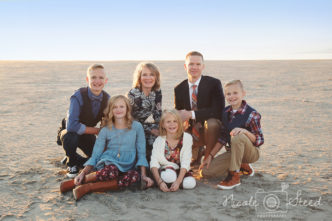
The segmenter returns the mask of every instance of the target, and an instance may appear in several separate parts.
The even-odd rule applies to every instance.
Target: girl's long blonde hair
[[[161,136],[165,136],[167,135],[167,131],[166,130],[163,126],[165,119],[168,115],[170,115],[174,116],[177,122],[178,126],[177,132],[176,135],[176,139],[178,139],[182,136],[184,131],[182,121],[180,116],[177,110],[173,109],[170,110],[166,109],[164,110],[163,110],[159,126],[159,131]]]
[[[126,111],[125,119],[127,124],[127,128],[130,129],[131,129],[132,124],[133,120],[131,113],[131,105],[129,104],[129,100],[123,95],[112,96],[111,98],[108,102],[108,104],[104,111],[104,116],[102,119],[101,123],[101,127],[105,127],[106,125],[111,131],[113,124],[114,126],[115,120],[113,114],[114,105],[118,100],[122,100],[125,102],[127,110]]]

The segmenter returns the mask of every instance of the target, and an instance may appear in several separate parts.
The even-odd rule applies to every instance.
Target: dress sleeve
[[[94,166],[96,165],[104,151],[105,145],[106,145],[107,135],[107,130],[108,130],[105,126],[104,129],[103,127],[99,133],[94,146],[93,149],[92,155],[89,159],[84,165],[85,166],[89,165]]]
[[[147,167],[149,166],[147,161],[146,158],[146,142],[144,132],[142,125],[138,122],[135,123],[137,123],[135,127],[136,131],[136,140],[135,145],[136,143],[137,158],[136,167],[141,166]]]

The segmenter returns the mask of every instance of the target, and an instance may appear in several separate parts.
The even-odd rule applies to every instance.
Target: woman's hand
[[[154,183],[154,181],[150,178],[146,176],[142,176],[142,179],[146,182],[146,186],[147,188],[151,187]]]
[[[159,189],[164,192],[169,192],[170,190],[165,182],[162,181],[159,185]]]
[[[155,136],[159,136],[159,130],[157,129],[151,129],[150,133],[154,135]]]
[[[207,170],[208,168],[209,170],[209,166],[212,160],[212,157],[210,153],[206,159],[204,157],[204,159],[200,166],[199,165],[199,170],[203,169],[205,166]]]
[[[85,175],[86,174],[82,171],[79,175],[75,177],[74,182],[75,185],[81,185],[84,179]]]

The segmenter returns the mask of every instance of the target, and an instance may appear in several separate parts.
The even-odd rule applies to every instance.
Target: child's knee
[[[177,177],[177,175],[175,171],[171,169],[167,169],[163,171],[162,171],[160,175],[161,179],[166,183],[172,183],[176,181]]]
[[[194,177],[190,176],[189,177],[185,177],[183,180],[183,189],[191,189],[195,188],[196,184],[196,181]]]
[[[250,139],[244,134],[239,134],[235,136],[231,136],[231,145],[239,143],[244,143],[248,141],[246,140]]]

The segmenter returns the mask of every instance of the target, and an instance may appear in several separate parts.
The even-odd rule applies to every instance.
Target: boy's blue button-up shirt
[[[79,118],[83,104],[83,99],[79,89],[71,96],[70,101],[70,105],[67,117],[67,126],[66,124],[67,131],[71,132],[75,132],[80,135],[84,133],[86,129],[86,125],[80,123]],[[100,109],[101,104],[103,97],[103,93],[101,93],[97,96],[92,93],[90,89],[89,87],[88,90],[88,96],[91,101],[92,109],[93,116],[96,117]]]

